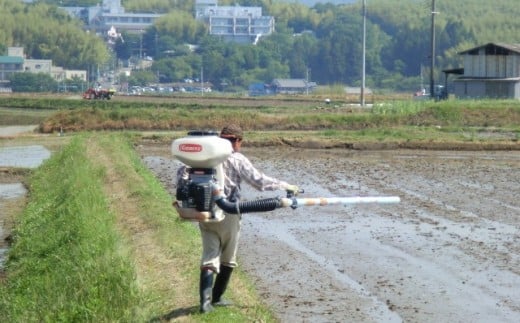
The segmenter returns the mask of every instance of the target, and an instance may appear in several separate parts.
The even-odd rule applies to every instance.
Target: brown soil
[[[517,197],[520,190],[520,154],[516,151],[381,150],[321,149],[289,148],[285,147],[248,147],[244,151],[260,169],[269,174],[296,184],[305,189],[304,197],[363,196],[399,196],[402,202],[395,205],[362,205],[315,207],[301,207],[295,210],[283,209],[268,213],[244,215],[240,257],[241,268],[251,276],[264,299],[283,322],[514,322],[520,321],[520,245],[520,202]],[[155,146],[148,143],[138,148],[145,162],[172,193],[176,163],[170,155],[168,143]],[[259,194],[246,188],[248,198],[280,196],[281,192],[264,192]]]

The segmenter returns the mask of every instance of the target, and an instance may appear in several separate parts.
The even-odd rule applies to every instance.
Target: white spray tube
[[[289,207],[296,208],[302,206],[319,206],[336,205],[371,204],[377,203],[378,204],[392,204],[401,202],[399,196],[379,196],[381,197],[369,196],[363,197],[357,196],[352,197],[334,197],[326,198],[322,197],[316,198],[281,198],[281,207]]]

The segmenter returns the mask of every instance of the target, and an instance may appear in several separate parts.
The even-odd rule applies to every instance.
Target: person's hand
[[[285,190],[293,196],[297,196],[300,191],[300,190],[298,186],[289,184],[285,188]]]

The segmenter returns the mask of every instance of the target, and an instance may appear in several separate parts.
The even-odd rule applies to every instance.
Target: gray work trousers
[[[236,267],[237,263],[236,259],[240,235],[241,221],[241,215],[233,214],[225,214],[225,218],[219,222],[200,222],[199,224],[202,240],[203,250],[201,262],[201,268],[211,269],[216,273],[218,273],[221,264],[229,267]]]

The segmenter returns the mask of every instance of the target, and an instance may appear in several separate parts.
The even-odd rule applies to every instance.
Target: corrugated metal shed
[[[520,44],[489,43],[484,45],[479,46],[460,52],[463,57],[464,62],[463,75],[454,81],[455,96],[459,98],[520,98]]]

